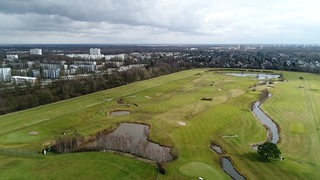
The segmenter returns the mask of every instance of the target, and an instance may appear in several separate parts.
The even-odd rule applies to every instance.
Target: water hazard
[[[214,144],[211,145],[211,149],[213,149],[216,153],[221,154],[223,154],[224,153],[222,147],[218,145]]]
[[[113,150],[128,153],[135,155],[158,162],[165,162],[172,161],[173,158],[170,152],[171,148],[164,146],[162,146],[156,143],[150,142],[147,137],[149,133],[150,129],[148,126],[140,124],[130,123],[121,123],[116,130],[108,134],[103,134],[97,137],[93,145],[100,150]]]
[[[240,77],[258,77],[256,78],[260,80],[269,79],[280,78],[280,75],[272,74],[266,74],[262,73],[256,74],[251,73],[253,74],[247,73],[227,73],[227,75],[235,76]]]
[[[278,143],[280,139],[278,126],[274,123],[274,121],[270,118],[262,111],[260,107],[261,103],[262,102],[259,101],[255,102],[252,108],[254,113],[261,122],[266,126],[268,130],[268,134],[270,135],[269,139],[272,143],[276,144]],[[259,80],[268,79],[280,78],[280,75],[275,74],[257,73],[259,74],[249,73],[227,73],[227,75],[230,75],[240,77],[246,77],[248,76],[257,77]],[[269,97],[273,96],[271,95],[273,94],[269,94]]]
[[[231,160],[226,157],[222,157],[221,161],[221,165],[224,171],[234,179],[237,180],[245,180],[246,178],[239,173],[234,167],[231,161]]]
[[[279,131],[277,126],[271,118],[270,118],[261,110],[260,105],[261,105],[260,101],[257,101],[253,106],[253,111],[254,113],[261,122],[266,126],[268,130],[270,135],[270,139],[272,143],[276,144],[278,143],[280,139],[279,135]]]
[[[237,180],[245,180],[246,178],[237,171],[234,166],[231,160],[228,158],[224,156],[222,157],[221,158],[221,168],[230,176],[234,179]],[[210,148],[220,155],[224,154],[225,153],[222,147],[216,144],[211,144]]]
[[[124,110],[116,110],[111,112],[110,111],[110,115],[115,116],[120,116],[129,115],[132,113],[130,111]]]

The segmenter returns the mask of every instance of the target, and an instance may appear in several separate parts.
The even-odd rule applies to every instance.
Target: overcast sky
[[[320,44],[320,1],[316,0],[0,0],[0,44],[26,44],[33,43],[42,44],[55,43],[59,44],[68,43],[91,43],[114,44],[190,44],[243,43],[272,43],[284,43],[288,44],[297,43]]]

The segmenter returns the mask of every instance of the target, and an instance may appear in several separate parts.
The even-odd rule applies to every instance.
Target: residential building
[[[40,70],[39,69],[36,69],[32,70],[32,76],[35,77],[39,77],[40,75]]]
[[[98,48],[90,48],[90,55],[100,55],[100,49]]]
[[[107,60],[116,59],[124,61],[125,57],[125,54],[119,54],[115,55],[105,55],[105,59]]]
[[[42,55],[42,49],[36,48],[34,49],[30,49],[30,54],[33,55]]]
[[[40,66],[42,69],[57,69],[61,68],[61,64],[53,64],[41,63]]]
[[[2,81],[7,82],[11,80],[11,68],[0,68],[0,81]]]
[[[45,79],[46,78],[56,79],[60,77],[60,69],[43,69],[42,71],[42,75]]]
[[[95,59],[93,60],[98,59],[103,59],[105,56],[102,54],[97,55],[83,54],[68,54],[65,56],[72,58],[80,58],[89,60],[91,59]]]
[[[12,76],[12,81],[16,83],[17,84],[24,84],[28,82],[34,84],[36,83],[36,78],[34,77],[18,76]]]
[[[10,61],[12,61],[20,58],[18,58],[18,55],[14,54],[8,54],[10,55],[6,55],[6,59]]]

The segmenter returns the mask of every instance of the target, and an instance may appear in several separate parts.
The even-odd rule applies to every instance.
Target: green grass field
[[[45,155],[37,154],[41,149],[51,144],[55,138],[64,133],[76,132],[87,137],[103,129],[114,129],[119,122],[137,122],[151,125],[150,139],[161,144],[174,147],[179,151],[179,158],[167,164],[167,175],[159,175],[158,179],[195,179],[200,176],[206,179],[230,179],[219,166],[219,155],[210,150],[210,142],[213,141],[221,145],[234,162],[237,169],[249,179],[320,179],[320,155],[320,126],[320,103],[319,99],[320,91],[320,76],[302,73],[284,72],[287,82],[276,82],[274,86],[268,89],[275,95],[263,104],[263,108],[279,125],[281,129],[281,141],[279,146],[285,157],[285,161],[275,161],[267,162],[260,158],[250,145],[256,143],[266,141],[266,130],[251,111],[251,104],[259,98],[259,91],[253,91],[248,88],[258,81],[249,77],[238,77],[228,76],[221,73],[204,69],[194,69],[135,83],[104,91],[23,111],[0,116],[0,148],[5,150],[0,152],[0,179],[68,179],[72,178],[81,179],[157,179],[158,174],[155,164],[130,156],[104,152],[73,153],[60,155],[51,154]],[[133,114],[124,116],[112,116],[108,113],[114,110],[130,110]],[[116,100],[120,98],[124,100],[125,104],[118,104]],[[204,98],[212,98],[212,101],[200,101]],[[34,136],[29,132],[38,132]]]

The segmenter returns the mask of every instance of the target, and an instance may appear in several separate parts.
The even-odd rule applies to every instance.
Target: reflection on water
[[[267,74],[261,73],[257,74],[243,73],[227,73],[227,75],[235,76],[240,77],[258,77],[256,78],[260,80],[269,79],[280,78],[280,75],[272,74]]]
[[[130,111],[122,110],[115,110],[117,111],[113,111],[109,114],[115,116],[120,116],[132,114],[131,113]]]
[[[132,154],[148,159],[153,160],[157,162],[166,162],[174,160],[171,154],[170,155],[171,148],[160,145],[149,141],[147,137],[149,133],[150,128],[146,125],[131,123],[121,123],[116,130],[108,134],[105,134],[97,137],[93,145],[91,145],[95,147],[99,150],[114,150],[118,151]]]
[[[254,113],[257,117],[264,125],[268,127],[268,130],[271,135],[271,142],[275,144],[277,144],[279,141],[279,131],[277,126],[273,121],[273,120],[268,117],[260,108],[260,100],[253,105],[253,111]]]
[[[221,162],[223,170],[233,178],[233,179],[238,180],[245,180],[246,178],[239,173],[234,167],[232,163],[228,158],[224,157],[220,160],[223,162]]]

